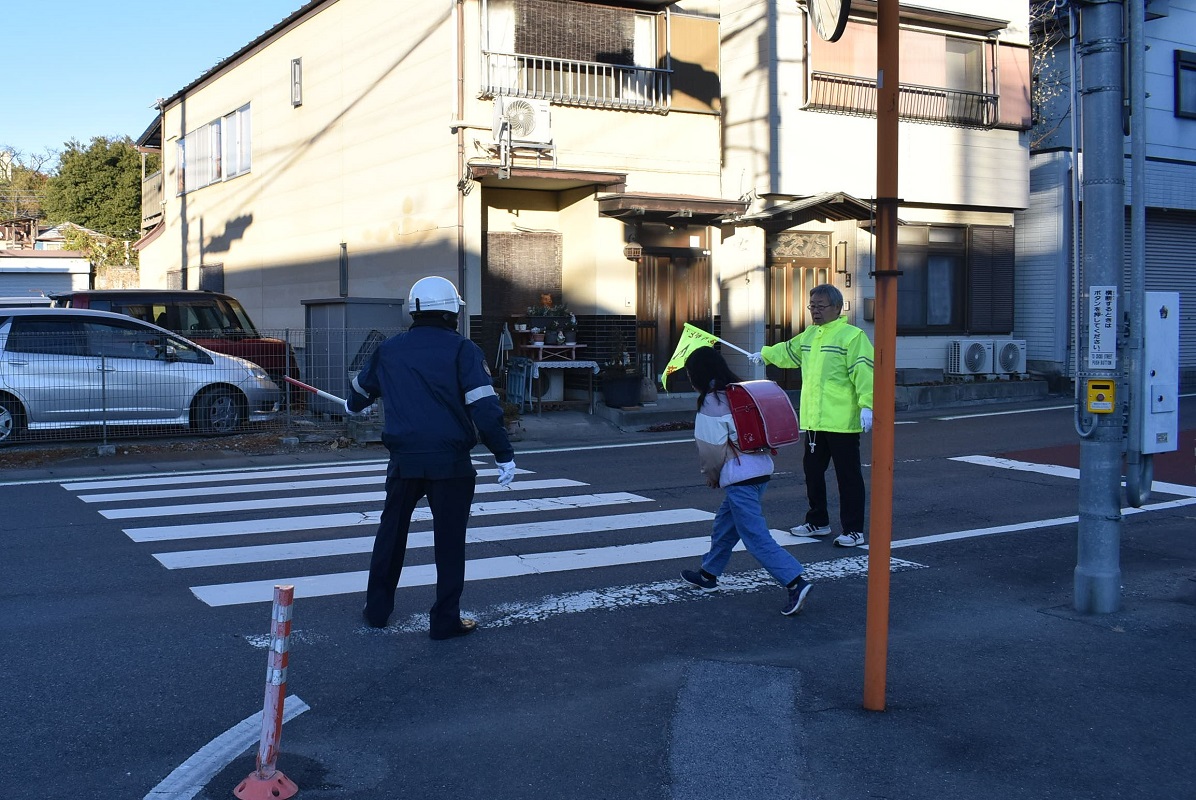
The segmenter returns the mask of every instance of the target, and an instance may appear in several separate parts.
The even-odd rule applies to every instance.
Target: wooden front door
[[[672,355],[687,322],[707,331],[713,331],[711,303],[711,271],[708,257],[694,255],[692,250],[681,248],[663,248],[652,250],[646,249],[637,269],[637,355],[651,354],[653,375],[658,377]],[[691,387],[682,371],[670,376],[668,390],[674,392],[690,391]]]
[[[783,342],[797,335],[812,322],[807,307],[810,289],[821,284],[833,283],[833,264],[830,251],[830,235],[818,233],[794,233],[789,232],[770,237],[768,265],[768,305],[765,323],[767,345]],[[781,369],[769,366],[766,375],[786,389],[800,389],[800,371]]]

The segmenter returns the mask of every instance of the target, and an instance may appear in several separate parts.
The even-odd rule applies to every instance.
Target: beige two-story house
[[[238,297],[266,329],[302,329],[310,301],[330,298],[405,298],[411,283],[428,274],[457,281],[468,306],[470,335],[489,348],[496,344],[502,323],[512,321],[547,294],[577,313],[587,357],[601,361],[613,333],[620,330],[638,352],[666,360],[685,321],[717,326],[718,297],[711,255],[721,219],[743,213],[746,203],[722,193],[720,60],[717,9],[691,9],[663,0],[605,3],[576,0],[465,0],[430,4],[382,0],[313,0],[162,102],[159,116],[138,143],[162,151],[162,172],[148,176],[141,268],[145,286],[221,289]]]

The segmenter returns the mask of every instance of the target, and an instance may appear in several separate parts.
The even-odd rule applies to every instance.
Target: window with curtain
[[[1013,229],[993,226],[902,225],[898,229],[898,265],[903,274],[898,279],[898,334],[1010,333],[1013,325]]]
[[[232,113],[197,128],[177,142],[176,153],[178,164],[178,194],[190,192],[249,171],[251,162],[250,115],[250,106],[246,104]]]

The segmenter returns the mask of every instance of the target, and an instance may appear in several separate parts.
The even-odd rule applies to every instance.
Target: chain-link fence
[[[288,377],[341,398],[347,396],[352,378],[382,341],[400,330],[325,328],[258,330],[255,335],[217,330],[189,331],[186,336],[169,334],[137,320],[82,314],[42,315],[29,313],[0,316],[0,444],[75,441],[124,442],[149,438],[188,435],[216,437],[248,432],[269,432],[284,436],[343,436],[362,441],[378,441],[381,417],[349,418],[341,405],[288,381]]]

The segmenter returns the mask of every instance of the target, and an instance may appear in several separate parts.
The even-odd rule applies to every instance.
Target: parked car
[[[84,308],[119,313],[152,323],[180,334],[207,349],[249,360],[263,367],[273,380],[281,386],[284,376],[300,378],[298,363],[292,348],[282,339],[261,335],[240,302],[230,295],[210,291],[190,290],[114,289],[110,290],[85,290],[51,294],[56,307]]]
[[[261,366],[244,359],[213,352],[158,326],[113,313],[79,309],[37,308],[0,309],[0,445],[11,442],[22,430],[63,429],[102,425],[161,425],[184,424],[206,434],[231,434],[247,423],[270,420],[278,411],[283,394]]]

